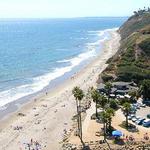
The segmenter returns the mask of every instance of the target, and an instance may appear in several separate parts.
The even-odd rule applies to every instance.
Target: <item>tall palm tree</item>
[[[103,130],[104,134],[103,132],[104,138],[104,142],[106,139],[106,126],[108,118],[108,113],[107,115],[106,111],[103,111],[101,114],[102,122],[103,120]]]
[[[126,126],[128,129],[128,116],[131,109],[131,107],[130,103],[126,102],[123,104],[123,110],[125,114],[126,120]]]
[[[72,92],[76,100],[77,112],[77,120],[78,124],[79,136],[82,143],[83,143],[82,136],[82,126],[81,111],[81,100],[83,99],[84,95],[83,90],[78,87],[74,87],[74,90],[73,88]]]
[[[107,99],[104,95],[100,95],[99,100],[99,104],[100,106],[103,110],[104,112],[105,108],[105,107],[107,103]]]
[[[76,102],[77,113],[77,117],[78,129],[78,133],[80,129],[79,118],[79,109],[78,96],[79,95],[78,90],[79,88],[78,87],[74,87],[72,91],[73,94],[75,98]]]
[[[111,126],[112,118],[115,114],[115,110],[111,108],[107,108],[106,111],[106,112],[108,115],[108,124],[109,128],[108,126],[109,131],[111,131]]]
[[[105,96],[104,95],[100,95],[99,102],[100,107],[104,110],[103,111],[101,115],[103,123],[104,133],[104,140],[106,140],[106,126],[108,115],[105,110],[105,107],[107,103],[107,100]]]
[[[98,113],[97,109],[98,105],[97,107],[98,103],[99,99],[100,99],[100,95],[98,91],[96,89],[92,89],[91,96],[94,102],[95,102],[96,114],[96,118],[98,118]]]

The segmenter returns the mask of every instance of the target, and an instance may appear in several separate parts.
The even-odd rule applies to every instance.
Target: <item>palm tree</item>
[[[111,87],[112,89],[112,84],[109,82],[108,81],[105,85],[105,88],[108,95],[108,99],[110,97]]]
[[[107,108],[106,111],[106,112],[108,115],[108,124],[109,128],[108,126],[109,131],[111,131],[111,126],[112,118],[115,114],[115,110],[111,108]]]
[[[106,111],[103,111],[101,114],[102,122],[103,120],[103,130],[104,134],[103,132],[104,138],[104,142],[106,139],[106,126],[108,118],[108,113],[107,115]]]
[[[77,120],[78,124],[79,136],[82,143],[83,143],[82,136],[82,127],[81,112],[81,100],[83,99],[84,95],[83,90],[78,87],[74,87],[74,90],[73,88],[72,92],[76,100],[77,112]]]
[[[74,96],[76,101],[77,113],[77,118],[78,128],[78,132],[80,130],[79,117],[79,109],[78,96],[78,90],[79,88],[78,87],[74,87],[74,90],[73,88],[72,92]]]
[[[126,120],[126,126],[128,129],[128,116],[131,109],[131,107],[130,103],[126,102],[123,104],[123,110],[125,114]]]
[[[103,96],[105,95],[100,95],[99,99],[99,103],[100,107],[104,110],[103,111],[101,115],[103,123],[104,133],[104,140],[106,140],[106,126],[108,115],[105,111],[105,107],[107,103],[107,101],[106,97]]]
[[[105,108],[105,107],[107,103],[107,99],[104,95],[100,95],[99,102],[100,107],[103,109],[104,112]]]
[[[98,106],[97,105],[100,98],[100,94],[99,93],[96,89],[92,89],[91,96],[93,100],[94,103],[95,101],[96,114],[96,118],[98,118],[98,114],[97,109]]]

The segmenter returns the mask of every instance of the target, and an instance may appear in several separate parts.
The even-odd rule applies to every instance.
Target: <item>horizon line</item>
[[[88,16],[84,17],[12,17],[8,18],[10,17],[6,18],[8,17],[4,18],[0,18],[0,20],[7,19],[70,19],[83,18],[127,18],[130,16]]]

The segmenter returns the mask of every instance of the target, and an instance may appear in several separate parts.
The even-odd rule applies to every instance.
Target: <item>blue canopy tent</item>
[[[123,134],[121,131],[117,130],[116,130],[112,132],[112,135],[118,137],[122,136]]]

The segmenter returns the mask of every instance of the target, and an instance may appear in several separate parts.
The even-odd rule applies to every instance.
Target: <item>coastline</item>
[[[37,80],[38,78],[38,81],[36,81],[34,86],[38,88],[42,85],[38,85],[40,80],[47,82],[47,85],[36,91],[33,90],[35,89],[32,89],[32,84],[24,84],[26,85],[25,87],[27,88],[18,87],[17,85],[16,89],[17,88],[24,92],[16,92],[14,95],[13,93],[10,95],[8,94],[1,96],[0,102],[1,100],[0,109],[0,120],[5,119],[9,114],[13,113],[19,109],[22,105],[25,105],[32,100],[37,98],[38,97],[43,96],[47,91],[47,93],[56,88],[61,84],[65,83],[64,82],[83,69],[94,60],[97,56],[101,54],[102,49],[103,45],[110,37],[109,31],[113,30],[118,28],[110,28],[112,29],[107,29],[96,31],[97,32],[96,34],[97,36],[104,35],[103,39],[99,37],[96,41],[95,39],[94,42],[90,42],[86,43],[87,45],[89,44],[86,51],[81,53],[78,55],[67,59],[67,58],[56,62],[70,62],[71,65],[65,66],[61,68],[57,68],[56,66],[55,71],[44,74],[33,78],[33,80]],[[18,95],[22,95],[20,98],[15,99],[13,98],[18,96]],[[54,79],[53,79],[49,81],[49,79],[51,76],[52,75]],[[10,91],[3,91],[6,92],[11,93],[11,88]],[[26,93],[25,96],[24,95],[23,97],[24,93],[25,92]],[[30,92],[26,92],[25,91],[26,91],[26,90]],[[59,72],[57,71],[60,70]],[[37,85],[35,84],[38,83]],[[31,87],[29,86],[30,85],[31,85]],[[7,98],[8,96],[8,100]]]
[[[29,142],[31,138],[38,141],[42,145],[42,149],[47,150],[60,149],[61,145],[58,143],[62,140],[63,134],[64,129],[68,130],[71,129],[71,125],[72,123],[71,119],[73,115],[74,115],[76,111],[75,102],[71,92],[74,86],[79,86],[85,91],[87,91],[89,87],[94,86],[95,88],[98,76],[107,66],[106,61],[117,52],[119,45],[120,35],[115,31],[111,31],[111,39],[106,41],[103,47],[102,52],[99,56],[83,69],[79,72],[75,74],[72,78],[70,78],[62,84],[58,86],[58,87],[47,93],[47,95],[42,95],[35,99],[20,107],[20,109],[1,122],[0,127],[0,149],[14,150],[19,149],[25,141]],[[17,131],[13,129],[16,126],[22,126],[22,130]],[[26,116],[18,116],[17,113],[22,113]]]

